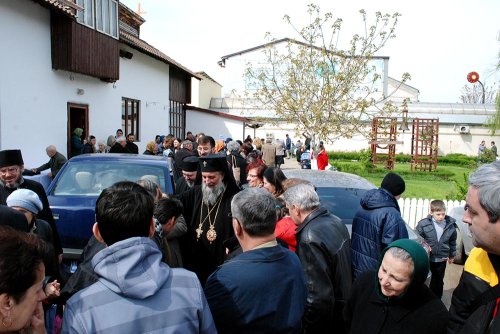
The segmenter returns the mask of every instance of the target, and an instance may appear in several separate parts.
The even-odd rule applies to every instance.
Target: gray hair
[[[276,202],[274,196],[264,189],[260,188],[252,187],[239,192],[233,198],[231,202],[231,207],[232,217],[237,219],[246,232],[251,236],[268,236],[274,233],[276,222]]]
[[[240,148],[240,144],[238,142],[234,141],[229,141],[226,146],[228,151],[233,152],[231,151],[239,150]]]
[[[414,270],[414,262],[409,252],[408,252],[404,249],[397,247],[390,247],[386,252],[386,253],[390,253],[393,257],[404,262],[408,262],[411,268],[412,274]]]
[[[287,189],[282,196],[285,201],[288,205],[294,205],[305,211],[310,211],[314,210],[320,206],[320,202],[319,197],[314,188],[311,184],[298,184]]]
[[[53,151],[57,151],[56,147],[54,145],[50,145],[46,147],[46,151],[53,150]]]
[[[161,191],[157,183],[154,182],[150,179],[146,178],[142,178],[138,180],[137,179],[136,183],[143,187],[153,198],[155,202],[158,198],[158,194],[160,190],[161,193]]]
[[[468,182],[470,186],[476,188],[478,192],[479,201],[481,205],[487,213],[489,218],[489,223],[496,223],[500,217],[500,160],[492,163],[480,166],[476,171],[469,176],[469,180]]]
[[[125,142],[126,140],[127,139],[123,136],[119,136],[121,137],[116,138],[116,142]]]

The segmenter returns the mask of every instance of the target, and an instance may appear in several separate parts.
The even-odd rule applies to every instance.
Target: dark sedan
[[[352,229],[352,221],[356,212],[360,206],[360,200],[368,190],[376,188],[371,182],[359,176],[352,174],[334,171],[307,170],[304,169],[300,170],[283,170],[287,178],[298,178],[307,180],[315,186],[322,205],[328,209],[345,223],[350,233]],[[410,239],[416,240],[420,239],[414,231],[406,224]]]

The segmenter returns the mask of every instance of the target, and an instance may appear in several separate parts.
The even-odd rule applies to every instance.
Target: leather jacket
[[[320,207],[309,214],[297,230],[297,253],[305,271],[308,293],[304,318],[304,333],[344,333],[344,322],[342,316],[343,308],[345,301],[349,295],[352,282],[350,251],[350,238],[347,228],[339,218],[330,213],[327,209]]]

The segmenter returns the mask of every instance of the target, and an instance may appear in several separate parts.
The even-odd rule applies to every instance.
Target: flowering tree
[[[363,33],[354,35],[345,49],[338,47],[338,38],[342,25],[342,19],[333,20],[332,13],[321,14],[318,6],[312,4],[307,7],[311,23],[301,29],[296,29],[288,15],[283,18],[297,32],[300,38],[296,40],[287,40],[287,45],[283,48],[279,49],[271,35],[267,34],[269,42],[264,50],[265,60],[263,65],[248,64],[245,76],[251,88],[255,89],[253,97],[265,107],[274,110],[278,118],[295,125],[295,130],[308,136],[314,145],[319,138],[330,141],[340,137],[351,137],[360,133],[369,138],[370,131],[366,124],[375,116],[388,115],[398,110],[390,101],[391,93],[384,91],[384,61],[374,56],[385,45],[388,40],[395,37],[395,29],[400,15],[396,13],[391,15],[377,12],[372,23],[368,23],[367,16],[364,10],[360,11],[364,29]],[[411,77],[406,72],[402,77],[401,83],[406,82]]]

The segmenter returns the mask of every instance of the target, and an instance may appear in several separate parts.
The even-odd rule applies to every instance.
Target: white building
[[[411,120],[416,118],[425,119],[439,119],[439,142],[438,155],[444,155],[450,153],[461,153],[469,155],[477,155],[477,148],[482,140],[486,140],[489,146],[490,141],[500,142],[500,136],[491,136],[486,123],[496,112],[495,105],[489,104],[484,105],[439,103],[426,103],[418,101],[419,90],[407,84],[401,82],[389,76],[389,57],[376,57],[373,61],[376,68],[381,77],[378,92],[390,97],[395,104],[401,103],[405,99],[409,99],[408,110],[409,123],[410,131],[398,132],[398,142],[395,152],[409,154],[411,150]],[[293,124],[289,124],[285,122],[270,122],[265,120],[277,119],[273,110],[262,109],[257,102],[250,98],[252,92],[243,75],[248,63],[252,63],[254,67],[263,66],[264,57],[262,52],[269,44],[264,44],[221,57],[220,63],[223,88],[223,97],[215,96],[211,100],[210,109],[225,113],[254,119],[254,123],[260,122],[261,127],[254,129],[246,128],[246,134],[262,138],[268,133],[274,133],[275,137],[284,139],[287,132],[295,142],[298,139],[305,140],[301,133],[295,133]],[[369,147],[368,140],[361,136],[356,136],[350,139],[340,138],[332,144],[327,144],[327,149],[337,151],[358,151]],[[293,40],[283,39],[272,42],[271,44],[282,45]],[[371,123],[366,122],[367,128],[371,127]],[[393,115],[399,119],[402,115]]]
[[[83,128],[85,136],[93,135],[99,140],[105,140],[120,127],[125,133],[134,132],[138,138],[138,144],[141,154],[147,142],[154,140],[155,135],[171,133],[184,138],[186,127],[186,105],[191,103],[191,78],[201,79],[192,72],[139,38],[140,26],[145,20],[116,0],[77,0],[78,4],[88,9],[102,4],[103,11],[79,10],[69,1],[47,0],[0,1],[0,43],[3,47],[0,56],[0,149],[21,148],[27,169],[48,161],[44,148],[53,143],[66,157],[70,151],[70,137],[73,130],[78,127]]]

